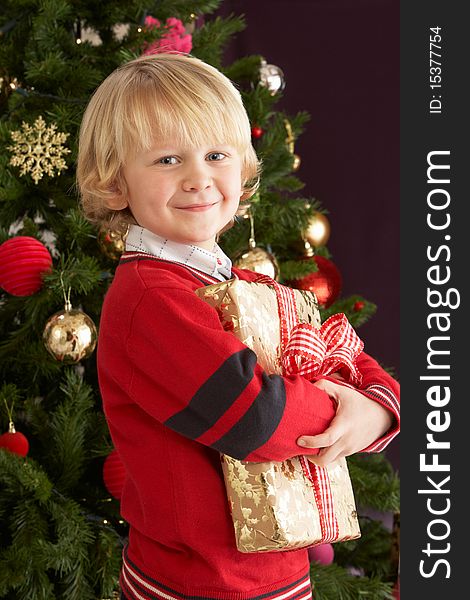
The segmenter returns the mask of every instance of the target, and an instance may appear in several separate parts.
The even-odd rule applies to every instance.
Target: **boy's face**
[[[128,189],[127,198],[121,197],[122,204],[119,208],[129,207],[138,224],[163,237],[180,243],[193,244],[212,251],[214,246],[216,235],[230,220],[237,210],[242,193],[241,170],[241,159],[237,150],[229,145],[217,144],[194,148],[183,147],[169,141],[156,143],[150,150],[143,150],[127,162],[123,169],[123,173]]]

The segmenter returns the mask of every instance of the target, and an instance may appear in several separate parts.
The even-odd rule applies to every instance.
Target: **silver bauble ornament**
[[[259,70],[260,84],[266,87],[270,91],[273,96],[277,93],[282,91],[285,87],[285,80],[283,71],[277,66],[272,64],[268,64],[265,60],[262,60],[261,65]]]

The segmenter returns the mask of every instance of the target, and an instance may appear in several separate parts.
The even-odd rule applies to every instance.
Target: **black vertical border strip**
[[[402,431],[400,439],[401,523],[400,558],[400,593],[402,600],[422,598],[427,600],[468,597],[468,558],[464,550],[469,536],[469,481],[467,430],[470,419],[469,362],[470,354],[465,343],[470,332],[467,315],[469,291],[470,231],[467,207],[470,203],[470,151],[469,103],[465,91],[470,53],[468,23],[464,15],[465,3],[430,0],[402,0],[400,6],[400,121],[401,259],[401,363]],[[430,60],[430,27],[440,27],[442,53],[442,88],[430,89]],[[432,161],[450,165],[449,184],[428,182],[427,172],[429,152],[450,151]],[[430,306],[427,289],[439,292],[455,307]],[[445,398],[445,385],[450,395],[446,404],[432,406],[428,398],[432,386],[437,386],[440,398]],[[424,464],[448,465],[449,471],[431,471],[420,465],[420,455],[425,455]],[[449,448],[431,449],[427,447],[431,433],[436,441],[449,444]],[[439,99],[442,103],[441,113],[430,114],[430,101]],[[430,348],[449,352],[431,357],[436,369],[429,368]],[[440,209],[429,206],[429,192],[432,204],[445,203],[448,193],[450,200],[448,207]],[[442,225],[450,219],[449,225],[443,229],[433,229],[427,221],[428,215],[434,225]],[[427,376],[449,376],[449,381],[422,379]],[[442,313],[441,331],[431,313]],[[444,281],[449,275],[449,281],[437,284],[430,281],[430,276]],[[436,178],[445,179],[444,171],[435,170]],[[431,430],[440,424],[443,430],[439,433]],[[430,300],[439,304],[438,294]]]

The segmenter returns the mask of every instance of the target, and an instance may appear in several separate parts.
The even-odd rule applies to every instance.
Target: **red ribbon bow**
[[[328,318],[319,329],[305,323],[299,323],[293,327],[283,353],[282,363],[286,374],[300,374],[308,379],[316,378],[333,373],[342,368],[347,368],[349,382],[355,385],[360,385],[362,376],[355,364],[356,359],[363,349],[364,345],[361,339],[357,335],[344,313],[338,313]]]
[[[362,352],[364,345],[361,339],[357,335],[344,313],[338,313],[328,318],[319,329],[307,323],[299,323],[293,289],[282,285],[265,275],[259,275],[255,281],[273,286],[276,293],[281,327],[281,341],[282,363],[285,374],[300,374],[308,379],[318,378],[335,372],[340,369],[346,369],[348,373],[348,381],[354,385],[360,385],[363,377],[356,366],[357,356]]]

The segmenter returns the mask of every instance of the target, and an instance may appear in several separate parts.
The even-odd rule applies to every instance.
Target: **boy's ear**
[[[125,194],[115,185],[114,185],[109,188],[112,193],[113,194],[105,199],[105,203],[108,208],[112,210],[122,210],[128,206],[128,202]]]

